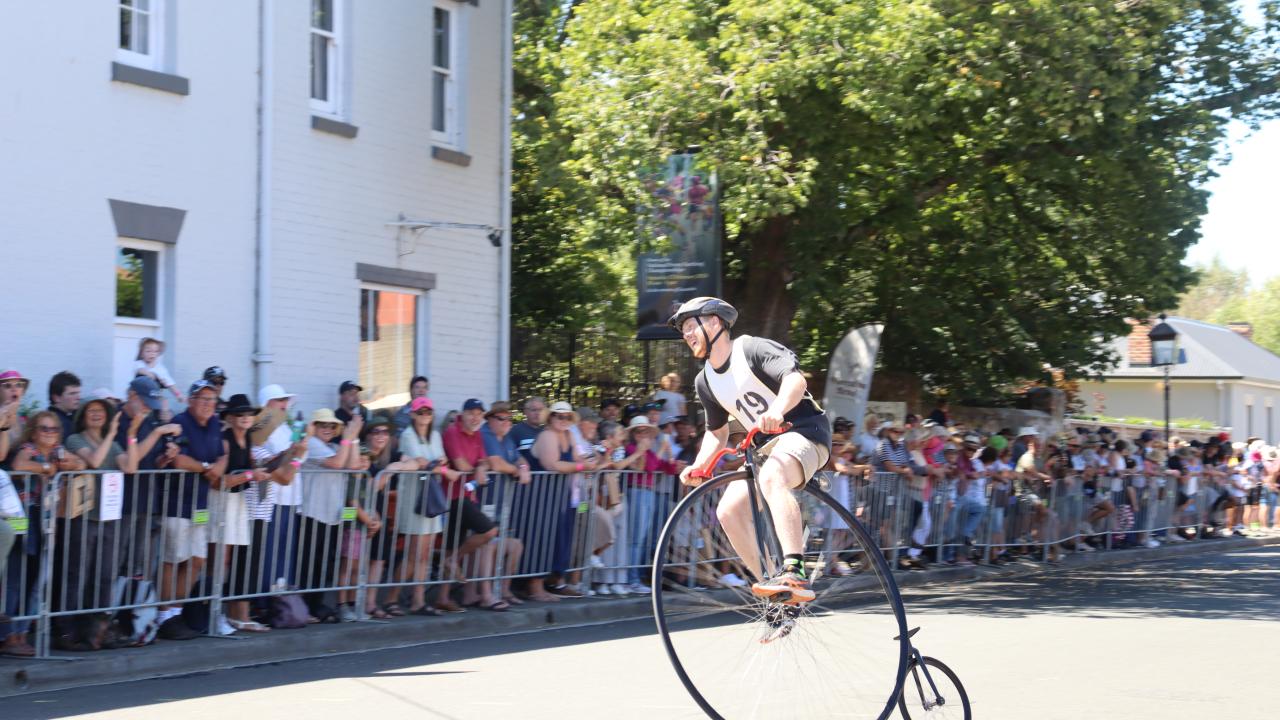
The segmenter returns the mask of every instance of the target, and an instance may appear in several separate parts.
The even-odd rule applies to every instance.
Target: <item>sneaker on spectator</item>
[[[597,583],[594,587],[594,593],[599,596],[610,596],[614,594],[609,585],[605,583]]]
[[[340,622],[354,622],[358,620],[358,617],[352,604],[339,604],[338,615]]]
[[[219,614],[216,625],[216,633],[221,636],[228,636],[234,634],[237,630],[228,621],[228,620],[224,614]]]
[[[1165,543],[1183,543],[1188,542],[1187,538],[1186,538],[1179,533],[1170,533],[1165,539]]]
[[[734,573],[727,573],[719,579],[721,584],[727,587],[742,587],[747,585],[746,581],[741,578]]]
[[[1152,539],[1148,539],[1145,544],[1146,548],[1152,549],[1160,547],[1159,541]]]
[[[625,596],[630,594],[629,586],[621,583],[616,583],[610,586],[610,589],[613,595],[620,596]]]
[[[630,584],[627,588],[628,593],[633,594],[642,594],[640,595],[650,594],[651,591],[649,587],[637,582]]]
[[[596,592],[585,583],[580,583],[573,585],[569,585],[570,588],[578,592],[579,596],[590,597],[595,596]]]
[[[589,559],[589,567],[596,569],[604,569],[605,566],[602,560],[598,554],[592,554]]]

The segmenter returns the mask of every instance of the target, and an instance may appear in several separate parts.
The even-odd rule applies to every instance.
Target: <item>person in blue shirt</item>
[[[216,386],[203,379],[192,384],[188,394],[188,409],[174,417],[173,422],[183,429],[177,440],[178,452],[169,462],[170,468],[184,472],[166,479],[161,488],[160,503],[164,513],[161,542],[162,566],[159,598],[171,604],[161,609],[159,636],[170,639],[188,639],[196,634],[181,622],[181,605],[193,584],[203,571],[209,542],[209,524],[208,497],[210,481],[220,479],[227,465],[222,438],[222,425],[216,414],[218,395]]]

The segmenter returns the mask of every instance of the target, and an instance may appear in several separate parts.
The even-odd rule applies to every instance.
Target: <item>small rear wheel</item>
[[[923,718],[930,720],[971,720],[971,709],[967,694],[957,675],[946,665],[933,657],[922,657],[921,662],[928,667],[928,678],[917,663],[911,664],[899,701],[900,713],[904,719]]]

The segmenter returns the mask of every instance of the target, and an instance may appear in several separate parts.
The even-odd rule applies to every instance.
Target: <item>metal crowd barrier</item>
[[[181,606],[208,635],[219,635],[218,618],[245,619],[248,604],[300,593],[313,617],[327,616],[349,602],[348,619],[369,620],[369,611],[393,603],[408,609],[427,605],[427,591],[502,599],[512,580],[553,575],[584,588],[642,583],[664,522],[685,491],[673,475],[641,472],[533,473],[528,483],[493,472],[482,483],[454,488],[436,473],[343,471],[303,467],[289,488],[258,479],[230,491],[209,490],[205,503],[193,474],[171,471],[61,473],[45,479],[25,474],[8,474],[23,512],[3,518],[18,533],[0,580],[0,610],[12,618],[0,633],[31,631],[37,657],[47,658],[100,630],[108,619],[124,611]],[[928,554],[933,559],[963,558],[970,553],[984,561],[1005,549],[1022,547],[1040,556],[1094,538],[1107,548],[1225,525],[1226,487],[1219,479],[1133,475],[1068,476],[1046,482],[1007,475],[985,481],[980,493],[956,481],[869,472],[861,475],[826,474],[821,481],[871,532],[889,561]],[[731,562],[727,548],[711,547],[704,539],[715,517],[684,531],[690,585],[706,576],[699,567]],[[423,499],[434,482],[450,495],[449,510],[436,518],[423,515]],[[841,529],[841,522],[808,509],[804,515],[819,532]],[[469,499],[465,509],[457,504],[460,493]]]

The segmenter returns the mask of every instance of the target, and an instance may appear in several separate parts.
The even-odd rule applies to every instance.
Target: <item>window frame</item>
[[[326,30],[315,27],[313,17],[308,24],[308,53],[314,52],[314,38],[318,35],[326,38],[326,57],[328,73],[325,84],[328,97],[324,101],[311,95],[314,72],[314,58],[310,59],[311,72],[309,76],[309,101],[311,110],[315,113],[337,119],[341,119],[344,106],[343,99],[343,91],[345,76],[343,57],[345,25],[345,0],[332,0],[331,14],[332,30]],[[307,4],[310,8],[314,0]]]
[[[159,71],[163,70],[166,47],[165,36],[167,0],[149,0],[151,6],[145,11],[147,18],[147,34],[150,47],[148,52],[140,52],[119,46],[119,26],[121,14],[127,10],[135,14],[139,12],[134,6],[128,6],[121,0],[116,1],[117,12],[115,28],[117,36],[116,45],[116,60],[121,63],[141,68]]]
[[[430,33],[430,70],[428,91],[430,100],[429,126],[433,143],[452,149],[462,149],[461,117],[462,113],[461,87],[462,75],[459,59],[463,54],[460,50],[464,36],[462,17],[463,7],[459,5],[447,5],[435,2],[432,6]],[[448,45],[446,61],[450,64],[446,67],[436,65],[436,13],[444,13],[447,18],[446,30]],[[437,74],[445,75],[445,86],[444,131],[435,128],[436,101],[435,94],[435,83]]]
[[[427,296],[428,291],[423,289],[360,280],[358,287],[357,307],[361,305],[360,297],[366,291],[387,292],[414,296],[414,306],[413,337],[409,345],[413,353],[409,377],[424,374],[424,343],[427,330],[425,319]],[[373,393],[372,383],[366,383],[363,366],[365,361],[363,348],[359,346],[366,342],[361,335],[361,327],[357,324],[357,381],[366,387],[366,392]],[[361,402],[375,402],[379,399],[371,396],[361,398]],[[380,342],[377,340],[367,342]]]
[[[165,294],[166,276],[166,267],[168,244],[161,242],[134,238],[118,237],[115,248],[118,256],[119,251],[128,249],[155,252],[154,304],[156,318],[123,316],[113,313],[114,323],[121,323],[162,327],[165,304],[167,299]],[[117,266],[113,260],[113,268]]]

